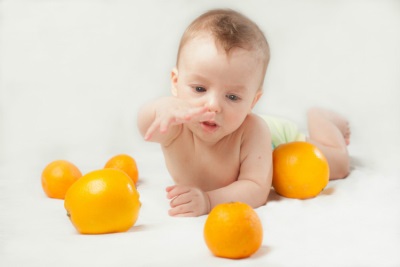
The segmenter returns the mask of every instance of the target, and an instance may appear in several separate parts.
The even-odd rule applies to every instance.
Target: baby
[[[349,159],[347,148],[350,133],[347,121],[335,113],[321,109],[313,109],[309,111],[308,118],[310,137],[306,139],[303,135],[296,133],[295,127],[286,121],[279,127],[279,120],[255,115],[252,110],[262,95],[263,81],[270,57],[268,44],[265,37],[256,24],[241,14],[231,10],[212,10],[202,15],[192,22],[183,35],[179,48],[176,66],[171,73],[172,96],[161,98],[142,107],[138,115],[138,127],[145,140],[160,143],[165,157],[166,165],[176,185],[165,188],[171,207],[168,213],[172,216],[197,216],[209,213],[212,208],[220,203],[235,201],[245,202],[255,208],[265,204],[271,187],[272,177],[272,140],[276,139],[270,132],[278,134],[288,130],[295,132],[292,139],[286,139],[280,142],[300,140],[308,141],[318,146],[328,159],[332,179],[343,178],[349,174]],[[270,131],[267,121],[271,123],[275,131]]]

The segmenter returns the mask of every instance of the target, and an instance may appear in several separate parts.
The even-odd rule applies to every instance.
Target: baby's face
[[[261,95],[260,85],[264,74],[261,60],[255,52],[246,50],[239,48],[234,48],[227,54],[222,48],[217,47],[211,36],[207,35],[203,35],[190,41],[183,47],[178,64],[178,68],[173,70],[171,79],[172,79],[173,92],[178,97],[186,100],[194,106],[206,106],[212,112],[216,112],[215,120],[189,125],[190,129],[203,139],[216,141],[238,129],[252,109],[255,104]]]

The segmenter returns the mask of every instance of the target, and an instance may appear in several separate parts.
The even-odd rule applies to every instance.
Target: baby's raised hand
[[[166,133],[171,125],[176,125],[185,123],[193,121],[205,121],[210,120],[214,118],[215,114],[214,112],[209,112],[207,107],[192,107],[183,101],[181,100],[171,100],[171,102],[165,104],[160,106],[156,111],[155,119],[149,127],[144,137],[146,140],[150,140],[152,136],[158,129],[160,133]]]
[[[192,216],[198,216],[208,214],[210,210],[210,201],[207,193],[197,188],[181,185],[174,185],[166,188],[167,194],[167,198],[171,199],[170,204],[171,208],[169,211],[169,216],[183,216],[187,217]]]

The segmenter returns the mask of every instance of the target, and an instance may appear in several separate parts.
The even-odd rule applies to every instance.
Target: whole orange
[[[66,195],[64,205],[70,220],[78,231],[83,234],[98,234],[119,232],[123,232],[128,230],[136,223],[141,205],[138,193],[134,184],[128,175],[121,171],[116,169],[103,169],[90,172],[85,175],[70,187]]]
[[[138,170],[137,165],[135,159],[130,156],[126,154],[119,154],[109,159],[105,165],[104,168],[115,168],[124,171],[132,180],[135,184],[136,186],[138,179]]]
[[[42,172],[41,179],[42,187],[47,196],[51,198],[64,199],[66,193],[70,186],[78,179],[82,176],[81,172],[75,165],[68,161],[64,160],[57,160],[50,163],[46,166]]]
[[[312,198],[316,196],[325,188],[329,181],[329,166],[327,160],[319,149],[313,144],[306,142],[293,142],[279,145],[273,152],[273,179],[272,184],[276,192],[284,197],[302,199]]]
[[[215,256],[234,259],[237,259],[249,257],[259,249],[262,243],[263,237],[263,231],[262,224],[257,214],[252,207],[244,203],[238,202],[228,203],[220,204],[214,207],[209,214],[206,220],[204,228],[204,237],[206,244],[210,250]]]

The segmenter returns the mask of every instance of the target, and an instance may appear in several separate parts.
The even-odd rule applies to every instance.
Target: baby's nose
[[[210,96],[206,105],[207,105],[209,111],[212,112],[220,112],[221,108],[220,102],[217,96]]]

